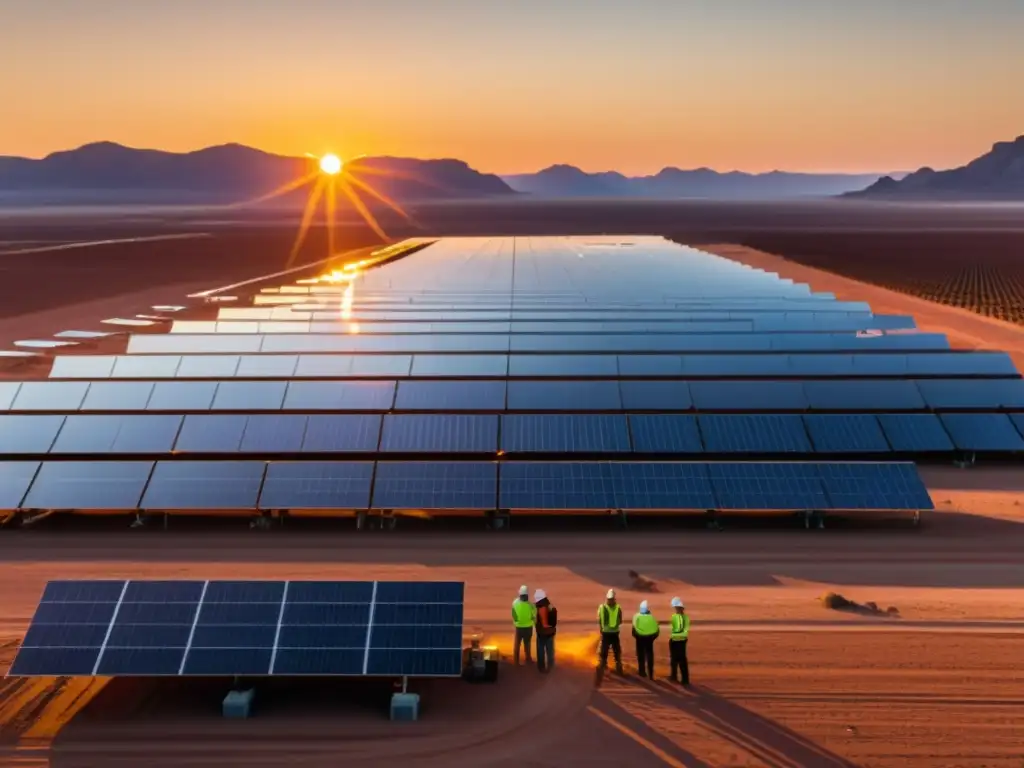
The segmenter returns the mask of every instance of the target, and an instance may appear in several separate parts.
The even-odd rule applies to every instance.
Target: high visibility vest
[[[604,602],[598,609],[598,614],[600,629],[601,633],[618,633],[621,625],[621,606],[617,604],[613,607]]]
[[[690,624],[690,618],[688,614],[673,613],[671,618],[672,620],[670,640],[684,640],[688,639],[688,635]]]
[[[536,606],[528,600],[522,600],[518,599],[513,602],[512,610],[514,626],[517,628],[532,628],[536,618]]]
[[[633,627],[638,635],[643,636],[652,636],[658,633],[659,629],[657,620],[649,613],[646,614],[636,613],[633,619]]]

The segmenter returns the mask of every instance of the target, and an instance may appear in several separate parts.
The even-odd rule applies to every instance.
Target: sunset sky
[[[486,172],[527,172],[561,161],[593,171],[655,172],[664,166],[869,172],[958,165],[987,150],[992,143],[1024,134],[1024,0],[267,0],[0,0],[0,154],[36,157],[96,140],[181,151],[234,141],[285,154],[320,153],[457,157]]]

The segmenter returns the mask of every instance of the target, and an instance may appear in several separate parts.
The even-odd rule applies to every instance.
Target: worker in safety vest
[[[639,672],[640,676],[653,679],[654,661],[654,643],[659,634],[659,626],[657,621],[651,613],[647,601],[643,600],[640,604],[638,613],[634,615],[632,624],[633,628],[632,633],[636,643],[636,650]]]
[[[551,603],[544,590],[538,588],[534,594],[534,600],[536,607],[536,630],[537,662],[540,672],[550,672],[555,666],[555,638],[557,623],[557,610]]]
[[[687,643],[690,624],[690,618],[685,612],[684,604],[679,597],[674,597],[671,602],[674,612],[671,618],[671,632],[669,645],[671,670],[670,676],[673,682],[680,682],[685,686],[689,686],[689,675],[687,655]],[[681,678],[676,675],[681,674]]]
[[[532,650],[533,630],[536,619],[536,606],[530,601],[528,587],[524,585],[520,587],[518,596],[512,604],[512,617],[515,631],[513,656],[514,664],[518,665],[520,661],[520,652],[521,646],[525,648],[525,663],[532,663]]]
[[[597,615],[600,635],[599,665],[601,670],[606,669],[610,649],[614,655],[617,674],[623,674],[621,655],[620,630],[622,615],[621,606],[617,604],[615,593],[613,589],[609,589],[606,595],[606,601],[599,606]]]

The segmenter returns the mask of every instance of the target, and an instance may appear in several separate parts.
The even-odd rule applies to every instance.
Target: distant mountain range
[[[1013,201],[1024,200],[1024,134],[1013,141],[995,143],[989,152],[963,166],[949,170],[939,171],[925,167],[899,180],[886,176],[862,191],[847,194],[850,198],[884,200],[977,201]]]
[[[317,169],[315,159],[279,156],[237,144],[222,145],[184,154],[131,148],[107,141],[53,154],[39,160],[15,157],[0,157],[0,201],[69,202],[84,200],[112,203],[216,203],[235,202],[260,196]],[[459,160],[425,160],[385,157],[352,159],[346,166],[351,173],[388,197],[401,201],[468,198],[516,194],[498,176],[479,173]],[[300,190],[279,200],[284,202],[304,200],[307,190]],[[362,195],[370,203],[373,197]]]
[[[556,198],[615,198],[757,200],[834,196],[861,189],[877,181],[881,174],[816,174],[775,171],[761,174],[753,174],[736,171],[718,172],[708,168],[685,170],[669,167],[652,176],[629,177],[617,172],[587,173],[572,165],[555,165],[533,174],[510,175],[501,177],[514,190],[536,196]]]

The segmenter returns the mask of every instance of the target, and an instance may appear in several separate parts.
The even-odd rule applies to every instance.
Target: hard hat
[[[684,607],[683,601],[678,597],[674,597],[671,602],[671,606],[674,608],[680,608]]]
[[[522,596],[527,596],[529,591],[527,585],[522,585],[519,589],[519,595]]]
[[[649,609],[648,602],[645,600],[641,602],[639,607],[640,613],[645,613],[643,614],[649,613]]]
[[[537,589],[534,594],[534,602],[538,602],[546,598],[546,594],[545,591],[541,589]]]
[[[609,599],[614,599],[616,595],[614,589],[610,589],[607,591],[606,598]]]

